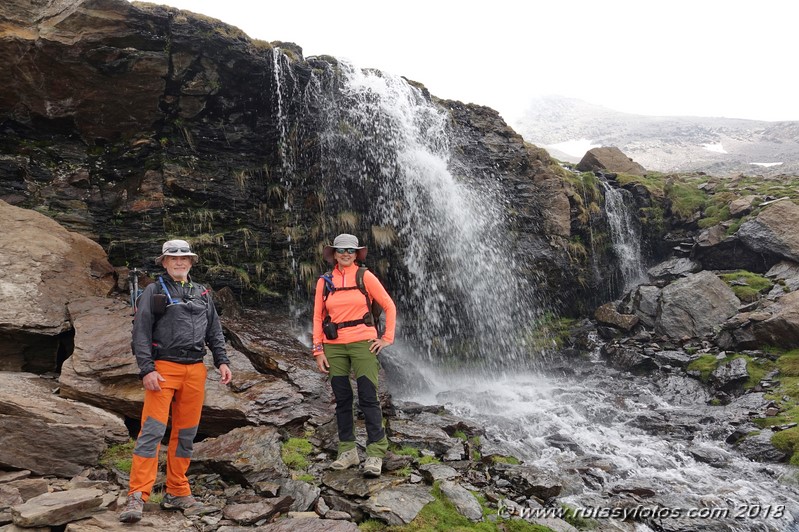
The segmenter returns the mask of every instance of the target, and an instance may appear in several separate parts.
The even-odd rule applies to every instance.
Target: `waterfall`
[[[327,108],[328,127],[323,142],[323,158],[331,185],[327,192],[339,209],[349,208],[370,218],[373,241],[387,250],[399,245],[407,277],[403,281],[400,306],[411,311],[403,313],[402,337],[423,350],[429,360],[448,360],[456,365],[489,370],[533,362],[526,334],[536,316],[533,289],[517,272],[518,266],[507,241],[506,217],[495,179],[468,182],[454,175],[451,169],[448,115],[425,98],[422,92],[400,77],[339,64],[345,80]],[[380,248],[369,252],[380,255]]]
[[[290,187],[290,178],[294,168],[293,154],[290,148],[287,123],[288,119],[286,109],[287,103],[292,96],[285,93],[287,87],[293,87],[297,84],[288,59],[279,47],[271,49],[274,75],[274,93],[276,100],[277,113],[276,120],[279,133],[278,149],[283,171],[283,183],[285,187]],[[287,200],[284,204],[285,210],[291,210],[290,205]]]
[[[613,247],[619,265],[623,291],[630,289],[647,279],[641,251],[641,236],[640,225],[637,218],[633,214],[634,208],[624,201],[626,197],[632,198],[629,191],[613,187],[604,180],[600,180],[605,194],[605,208],[607,215]]]

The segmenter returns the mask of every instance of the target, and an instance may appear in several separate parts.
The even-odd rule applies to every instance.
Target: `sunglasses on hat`
[[[191,252],[190,248],[186,247],[171,247],[166,249],[161,252],[165,254],[170,253],[191,253]]]

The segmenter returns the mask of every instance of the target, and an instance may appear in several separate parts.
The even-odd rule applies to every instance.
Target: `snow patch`
[[[703,144],[702,147],[706,150],[713,152],[724,154],[728,153],[723,147],[722,143],[717,143],[715,144]]]
[[[782,162],[765,163],[759,162],[754,162],[749,164],[765,167],[771,167],[781,165],[784,163]]]
[[[602,146],[599,144],[595,144],[591,141],[587,139],[579,139],[577,140],[571,140],[555,144],[547,145],[544,147],[547,149],[557,150],[568,155],[581,158],[588,150]]]

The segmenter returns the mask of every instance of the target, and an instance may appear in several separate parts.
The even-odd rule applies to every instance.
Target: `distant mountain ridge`
[[[547,149],[554,158],[577,163],[587,149],[594,146],[615,146],[649,170],[665,172],[688,172],[701,171],[720,176],[737,174],[758,175],[799,174],[799,121],[774,122],[729,118],[689,117],[662,117],[623,113],[577,99],[553,96],[535,98],[524,115],[512,125],[527,141]]]

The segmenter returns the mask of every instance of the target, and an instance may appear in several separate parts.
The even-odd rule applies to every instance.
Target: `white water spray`
[[[496,181],[467,182],[454,174],[450,167],[450,145],[447,114],[425,99],[421,91],[401,78],[377,72],[363,71],[341,64],[346,78],[340,98],[329,110],[330,123],[325,139],[326,159],[333,159],[339,185],[345,175],[361,188],[373,190],[369,197],[379,198],[373,208],[374,223],[392,228],[399,238],[393,245],[402,245],[404,265],[410,277],[406,287],[405,308],[414,308],[418,314],[405,321],[408,326],[401,334],[424,348],[429,358],[439,361],[447,359],[479,369],[495,369],[506,364],[525,365],[532,360],[525,333],[536,315],[532,287],[516,274],[517,266],[507,243],[506,219]],[[359,158],[353,166],[345,157],[354,151]]]

